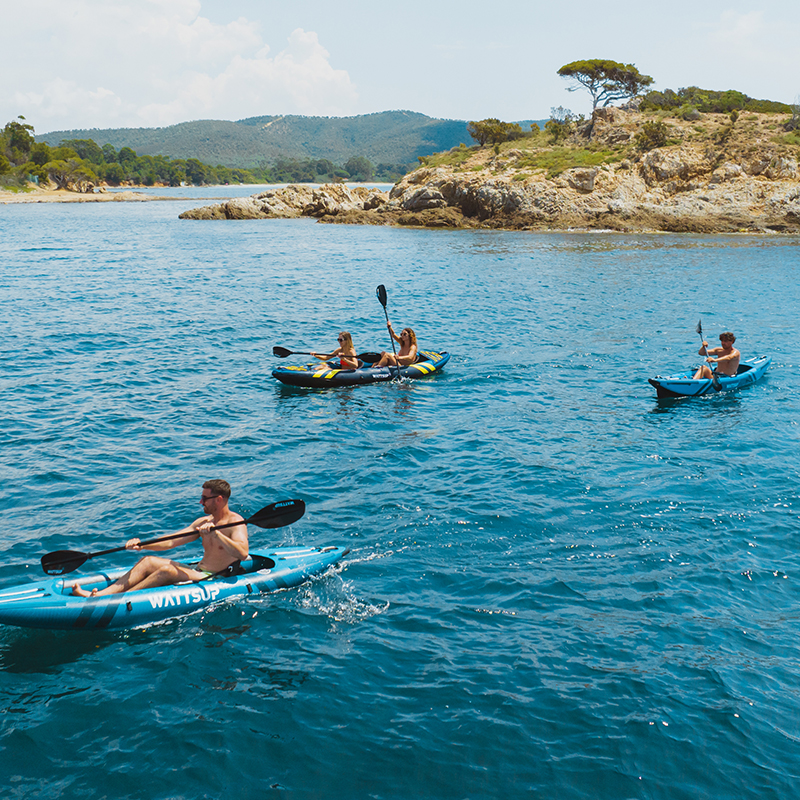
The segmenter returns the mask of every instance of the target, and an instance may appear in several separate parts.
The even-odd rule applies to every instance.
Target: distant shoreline
[[[167,190],[175,187],[161,186],[133,186],[122,189],[115,186],[112,192],[108,187],[94,193],[82,193],[59,189],[38,188],[32,186],[25,190],[14,191],[0,188],[0,204],[61,203],[126,202],[191,200],[201,200],[205,199],[217,201],[221,198],[211,195],[204,198],[201,194],[204,190],[223,187],[237,187],[252,186],[254,190],[293,184],[214,184],[192,187],[198,190],[198,196],[189,198],[181,196],[151,194],[141,190],[145,189],[150,190],[163,188]],[[391,184],[368,182],[363,186],[391,186]],[[299,184],[301,185],[318,186],[318,184]]]
[[[180,198],[144,194],[133,190],[125,190],[118,192],[81,193],[62,190],[37,189],[16,192],[0,189],[0,204],[53,203],[76,203],[99,202],[138,202],[154,200],[172,200]]]

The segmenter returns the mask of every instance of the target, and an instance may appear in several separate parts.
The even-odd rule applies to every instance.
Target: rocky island
[[[769,113],[695,114],[692,119],[658,117],[632,109],[598,108],[589,119],[572,126],[568,136],[556,144],[543,132],[496,146],[463,146],[423,159],[420,167],[403,177],[389,192],[340,184],[283,187],[182,213],[182,219],[220,219],[314,217],[322,222],[434,227],[530,230],[588,230],[700,232],[800,232],[800,185],[798,169],[799,133],[785,130],[786,115]]]

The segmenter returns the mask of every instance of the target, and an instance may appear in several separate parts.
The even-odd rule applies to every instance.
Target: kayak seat
[[[263,569],[273,569],[276,565],[274,560],[268,557],[264,556],[251,555],[246,561],[252,563],[252,570],[248,568],[247,570],[243,569],[240,564],[241,574],[246,571],[257,571]]]
[[[205,580],[232,577],[264,569],[271,569],[275,567],[275,563],[273,559],[263,556],[253,555],[241,561],[236,561],[220,572],[210,576]]]
[[[242,568],[241,561],[237,560],[224,569],[216,573],[210,573],[208,574],[198,582],[220,578],[223,578],[243,574],[246,570]],[[195,581],[183,581],[175,585],[181,585],[195,583]]]
[[[752,366],[748,364],[740,364],[737,370],[737,374],[742,374],[751,370]]]

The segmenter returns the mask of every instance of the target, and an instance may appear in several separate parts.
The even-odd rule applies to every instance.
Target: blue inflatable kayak
[[[663,377],[659,375],[647,380],[656,389],[658,398],[671,398],[687,396],[699,396],[720,391],[729,391],[741,388],[757,381],[765,374],[771,362],[771,358],[767,356],[759,356],[741,362],[738,369],[738,373],[734,376],[719,375],[719,388],[714,387],[712,379],[693,379],[696,368],[685,372]]]
[[[399,376],[397,367],[376,367],[365,363],[357,369],[342,369],[328,362],[321,362],[322,365],[278,367],[272,371],[273,377],[286,385],[321,388],[325,387],[354,385],[393,380]],[[417,363],[400,368],[399,377],[413,379],[424,377],[431,375],[442,369],[450,358],[449,352],[419,351]]]
[[[224,600],[270,592],[296,586],[338,562],[350,549],[337,546],[319,547],[283,547],[261,552],[251,552],[249,557],[241,562],[241,572],[232,576],[218,577],[196,583],[188,583],[91,598],[78,597],[71,594],[71,587],[78,582],[87,591],[93,588],[102,589],[127,571],[122,569],[81,578],[71,575],[45,579],[0,590],[0,624],[49,629],[66,629],[129,628],[188,614]]]

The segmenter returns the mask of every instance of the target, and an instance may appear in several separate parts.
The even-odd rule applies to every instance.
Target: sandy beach
[[[0,190],[0,204],[35,203],[51,203],[122,202],[164,200],[173,198],[150,195],[131,190],[127,190],[119,192],[99,192],[86,194],[62,190],[40,189],[15,192],[7,190]]]

